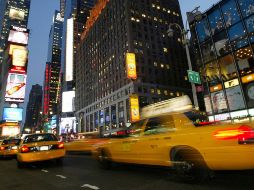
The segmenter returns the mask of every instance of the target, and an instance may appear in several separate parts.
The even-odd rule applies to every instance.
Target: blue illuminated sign
[[[3,113],[3,120],[12,121],[22,121],[22,117],[23,109],[21,108],[4,108]]]

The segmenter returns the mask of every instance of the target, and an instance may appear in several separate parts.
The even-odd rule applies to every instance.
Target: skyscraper
[[[25,127],[28,128],[32,129],[33,131],[38,127],[39,121],[41,115],[42,109],[42,86],[41,86],[37,84],[35,85],[33,85],[29,95],[29,100],[27,106],[26,112],[26,116]]]
[[[139,108],[152,103],[171,98],[185,94],[191,94],[190,85],[187,79],[187,65],[186,56],[181,39],[181,33],[177,29],[174,38],[168,38],[167,33],[169,23],[177,23],[181,26],[183,26],[179,3],[178,0],[152,0],[148,1],[124,0],[100,0],[92,10],[81,38],[82,39],[78,50],[76,69],[76,95],[75,99],[76,113],[79,118],[80,131],[90,131],[99,130],[105,133],[112,132],[118,128],[123,128],[131,123],[138,114]]]
[[[62,36],[63,20],[64,20],[61,16],[60,12],[56,10],[53,18],[53,22],[49,35],[48,53],[46,66],[45,69],[45,73],[43,91],[43,114],[47,116],[57,114],[57,105],[59,101],[60,80],[61,60],[61,52]]]
[[[0,128],[0,135],[7,136],[18,134],[20,129],[20,123],[22,120],[22,110],[23,112],[22,103],[24,102],[25,94],[26,82],[27,74],[28,52],[27,48],[29,35],[29,29],[27,29],[28,18],[29,14],[30,6],[30,0],[17,1],[15,0],[2,0],[0,3],[0,109],[0,117],[3,118],[2,124]],[[15,122],[11,124],[12,129],[10,129],[10,124],[7,123],[10,122]]]
[[[66,122],[68,118],[74,120],[74,108],[75,86],[75,79],[76,49],[80,42],[81,34],[83,32],[87,19],[89,16],[89,12],[92,8],[94,4],[94,0],[82,1],[84,0],[73,0],[69,1],[65,1],[64,12],[63,38],[62,43],[62,50],[61,65],[63,74],[61,90],[62,91],[61,108],[61,117]],[[60,128],[62,125],[60,122]],[[63,7],[62,4],[61,2],[61,7]],[[74,121],[70,123],[75,123]],[[61,134],[61,128],[60,131]]]

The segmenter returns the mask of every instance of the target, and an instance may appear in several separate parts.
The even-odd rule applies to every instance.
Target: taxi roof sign
[[[159,115],[166,114],[174,112],[181,112],[189,110],[192,110],[193,107],[190,98],[186,95],[184,96],[178,97],[163,101],[153,104],[146,106],[141,110],[141,118],[146,118]]]

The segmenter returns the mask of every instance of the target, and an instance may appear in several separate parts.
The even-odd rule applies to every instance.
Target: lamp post
[[[169,29],[168,27],[167,33],[169,37],[173,37],[174,33],[174,29],[173,31],[172,26],[174,26],[178,28],[181,31],[181,35],[183,44],[185,47],[187,57],[188,65],[189,70],[192,70],[192,65],[190,57],[189,48],[189,40],[187,34],[188,34],[188,30],[185,30],[187,29],[181,27],[179,24],[175,23],[171,23],[170,25],[169,23]],[[197,109],[198,110],[199,108],[197,96],[195,84],[193,83],[191,83],[193,97],[195,109]]]

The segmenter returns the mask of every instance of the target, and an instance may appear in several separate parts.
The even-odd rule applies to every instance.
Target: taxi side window
[[[151,135],[158,134],[167,133],[171,131],[175,128],[174,123],[172,116],[167,116],[167,118],[166,119],[158,118],[153,118],[149,119],[149,120],[146,125],[144,133],[146,135]]]

